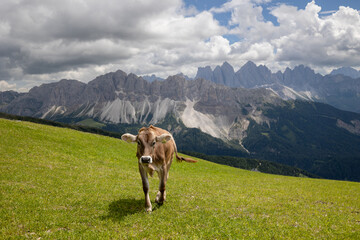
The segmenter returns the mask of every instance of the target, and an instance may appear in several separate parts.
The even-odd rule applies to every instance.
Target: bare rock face
[[[235,74],[232,66],[226,62],[222,66],[218,66],[213,70],[208,66],[203,68],[199,68],[196,78],[203,78],[216,83],[231,87],[240,87],[249,89],[256,88],[266,88],[271,90],[284,100],[293,99],[297,99],[315,101],[326,103],[343,110],[351,111],[360,113],[360,84],[359,71],[349,68],[342,68],[334,71],[329,75],[323,76],[314,72],[311,68],[301,65],[297,66],[293,69],[288,68],[283,72],[272,73],[267,67],[262,65],[258,66],[250,61],[243,65]]]
[[[360,78],[360,71],[357,70],[353,68],[349,67],[343,67],[336,69],[331,72],[330,74],[333,75],[342,75],[350,77],[354,79],[356,79]]]
[[[205,66],[207,67],[199,67],[195,79],[199,79],[200,78],[208,80],[214,82],[213,78],[213,74],[212,70],[210,66]]]
[[[236,86],[244,87],[245,88],[249,88],[260,87],[260,86],[268,84],[273,83],[271,76],[271,72],[267,67],[263,66],[261,66],[257,67],[253,62],[249,61],[242,67],[236,72],[235,77],[237,81]]]
[[[8,104],[14,100],[24,94],[13,91],[3,91],[5,92],[0,92],[0,107],[3,106],[7,105]]]
[[[80,94],[83,90],[86,84],[75,80],[62,80],[56,83],[44,84],[39,87],[35,87],[30,90],[27,94],[24,94],[17,98],[12,101],[1,109],[2,110],[8,113],[13,114],[25,116],[29,116],[40,117],[53,106],[68,106],[68,107],[76,105],[79,101]]]
[[[360,135],[360,121],[356,119],[351,121],[351,123],[346,123],[339,119],[338,118],[336,125],[341,128],[343,128],[353,134]]]
[[[236,139],[240,140],[245,136],[243,132],[247,129],[248,117],[262,121],[263,116],[258,109],[269,103],[277,105],[283,102],[274,92],[264,89],[253,89],[231,88],[202,79],[198,79],[193,81],[187,80],[181,75],[170,76],[164,81],[149,82],[133,74],[127,74],[120,70],[100,76],[87,84],[72,80],[62,80],[56,83],[46,84],[31,89],[28,93],[16,98],[1,108],[6,112],[14,114],[54,119],[61,117],[73,118],[90,117],[103,122],[116,123],[132,123],[155,124],[161,122],[169,114],[174,116],[188,127],[195,127],[215,137],[229,139]],[[223,81],[228,82],[233,80],[234,73],[232,67],[225,62],[220,70]],[[242,113],[246,105],[246,114]],[[229,72],[223,72],[225,68]]]
[[[215,83],[220,84],[227,86],[233,87],[237,87],[240,86],[236,84],[235,79],[235,73],[233,68],[229,63],[225,62],[224,62],[222,66],[218,66],[212,71],[211,67],[208,66],[203,68],[198,68],[198,71],[196,76],[195,79],[201,78],[206,79]]]

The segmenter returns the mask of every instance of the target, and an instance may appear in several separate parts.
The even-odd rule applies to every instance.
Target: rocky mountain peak
[[[296,66],[293,70],[293,72],[298,72],[308,74],[315,74],[315,71],[309,67],[305,66],[301,64],[301,65]]]
[[[226,70],[231,72],[232,70],[234,73],[234,69],[232,65],[231,65],[226,61],[221,65],[221,69]]]
[[[221,67],[221,70],[223,78],[225,84],[224,85],[233,87],[234,86],[235,86],[234,80],[235,76],[234,68],[227,62],[224,62]]]
[[[301,91],[305,90],[309,90],[311,86],[318,84],[318,83],[322,77],[320,74],[316,74],[312,69],[303,65],[298,65],[300,66],[297,66],[292,70],[288,68],[287,67],[283,75],[283,84],[290,87]]]
[[[10,103],[14,100],[22,95],[26,94],[24,93],[19,93],[11,90],[9,91],[0,92],[0,107],[3,106],[4,106]]]
[[[200,78],[206,79],[210,81],[213,81],[213,74],[212,70],[210,66],[205,66],[207,67],[199,67],[196,75],[195,79]]]
[[[234,87],[234,80],[235,74],[234,69],[228,62],[224,62],[221,66],[216,66],[212,72],[212,70],[210,66],[203,67],[199,67],[195,79],[199,78],[203,78],[210,81],[220,84],[232,87]]]
[[[333,75],[342,74],[340,75],[348,76],[355,79],[360,78],[360,71],[357,70],[351,67],[342,67],[337,69],[336,69],[331,72],[330,74]]]
[[[261,86],[267,84],[269,84],[271,79],[271,72],[267,67],[263,66],[256,66],[253,62],[249,61],[245,64],[245,65],[240,68],[238,72],[236,72],[236,78],[238,82],[237,86],[241,86],[247,88],[253,88],[257,86]]]
[[[247,69],[253,69],[257,67],[255,63],[251,61],[248,61],[247,63],[242,66],[242,68]]]

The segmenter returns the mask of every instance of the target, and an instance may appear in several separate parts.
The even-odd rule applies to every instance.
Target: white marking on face
[[[151,164],[153,161],[151,156],[142,156],[141,158],[140,156],[139,163],[144,164],[144,163],[147,164]]]

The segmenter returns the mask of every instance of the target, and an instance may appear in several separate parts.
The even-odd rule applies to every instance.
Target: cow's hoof
[[[164,201],[164,199],[160,197],[158,198],[156,198],[155,201],[158,205],[163,205]]]
[[[147,208],[146,209],[145,208],[146,212],[151,213],[152,211],[152,207]]]
[[[163,202],[157,201],[159,202],[155,202],[159,205],[163,205]]]
[[[155,202],[160,205],[162,205],[164,203],[165,199],[165,191],[162,195],[161,193],[160,190],[157,194],[156,199],[155,197]]]

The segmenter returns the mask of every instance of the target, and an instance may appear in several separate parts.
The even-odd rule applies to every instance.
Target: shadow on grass
[[[109,204],[108,213],[108,215],[102,217],[103,220],[110,219],[114,221],[122,221],[124,217],[144,211],[144,201],[143,199],[139,200],[133,199],[121,199],[114,201]]]

